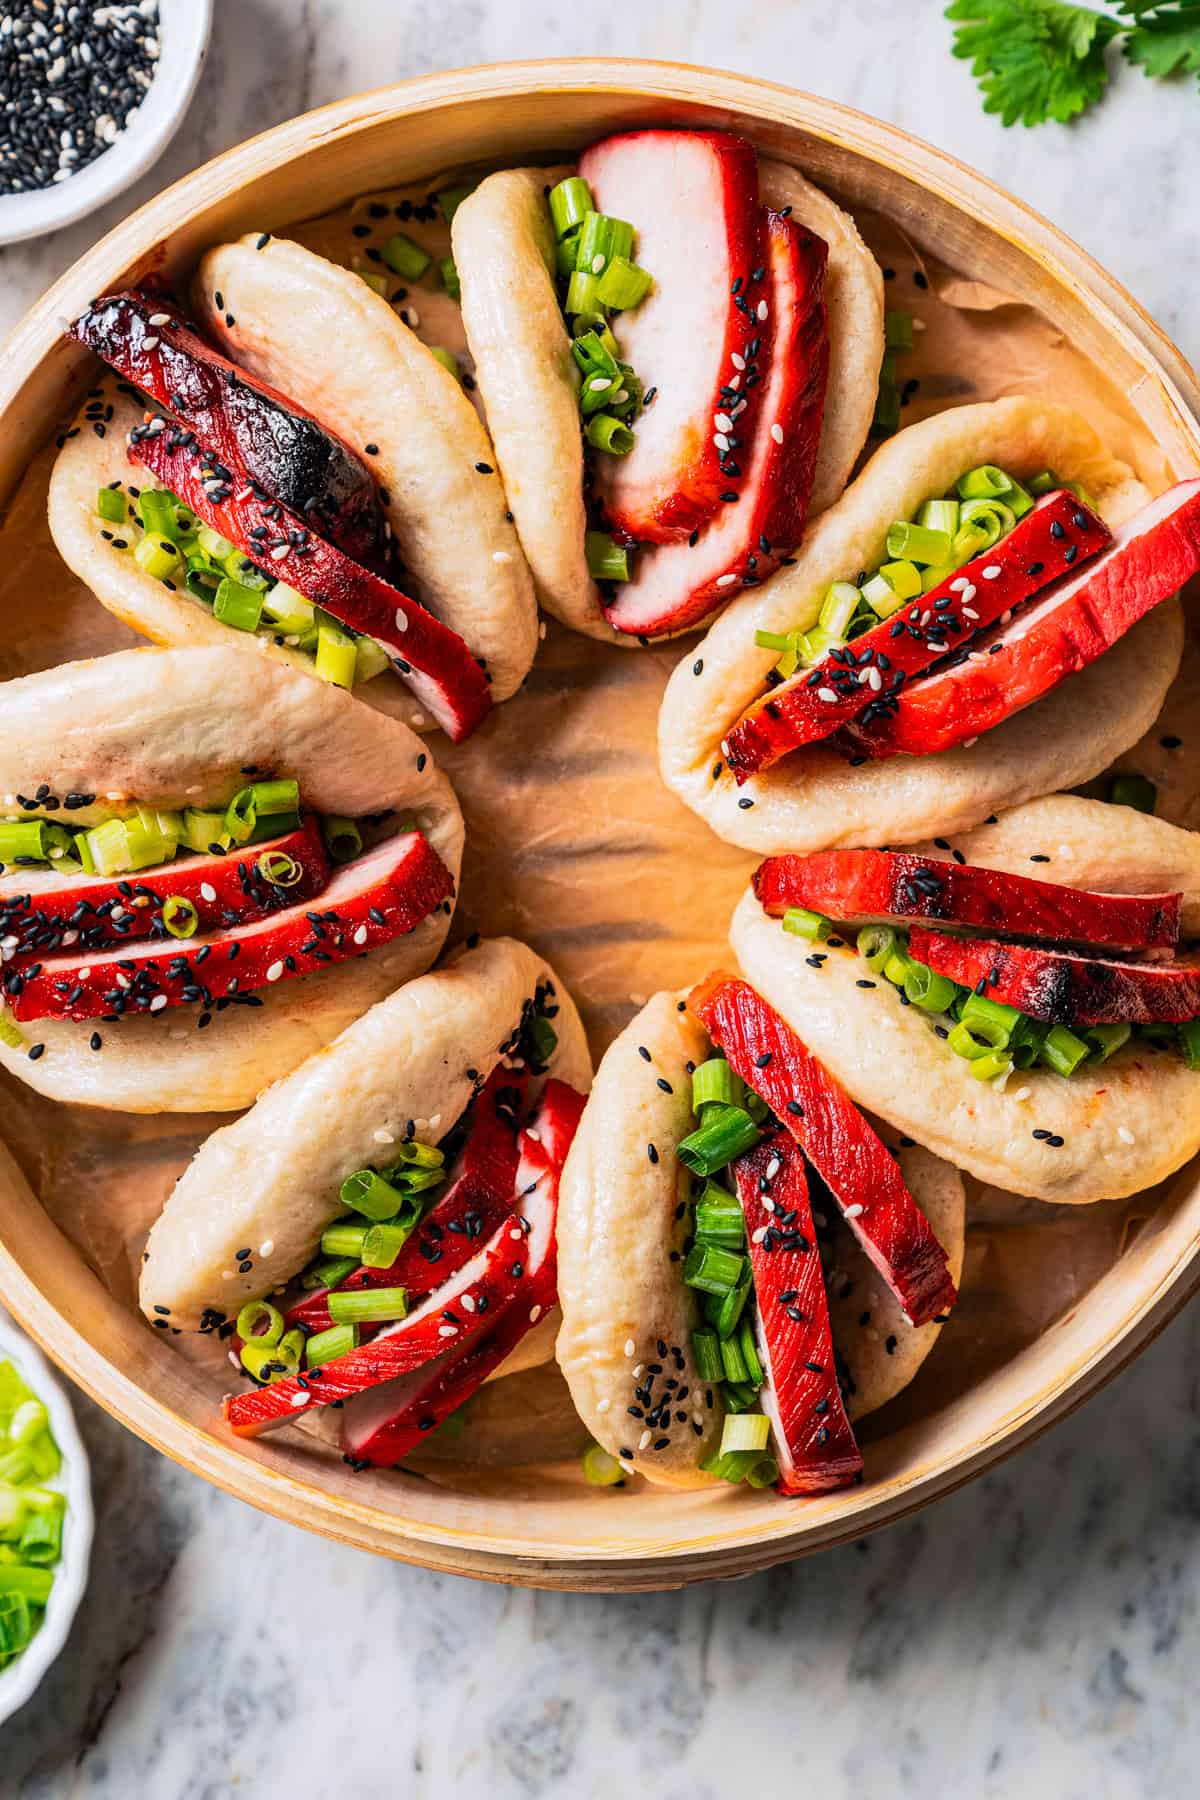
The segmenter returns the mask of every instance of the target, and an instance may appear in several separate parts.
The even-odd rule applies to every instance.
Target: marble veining
[[[0,1797],[204,1800],[336,1795],[604,1800],[633,1788],[662,1800],[716,1800],[740,1789],[931,1800],[1170,1800],[1195,1790],[1194,1672],[1200,1652],[1200,1388],[1200,1315],[1193,1309],[1097,1399],[1040,1443],[936,1508],[867,1542],[740,1583],[657,1596],[590,1598],[502,1589],[406,1569],[312,1538],[244,1507],[169,1464],[80,1399],[97,1482],[98,1542],[91,1585],[67,1652],[0,1742]],[[990,174],[1063,226],[1126,283],[1193,360],[1200,360],[1200,247],[1191,188],[1200,124],[1195,85],[1153,85],[1125,70],[1106,104],[1074,131],[1005,132],[983,113],[934,0],[843,0],[834,8],[803,0],[570,0],[218,0],[210,64],[187,122],[154,174],[102,213],[45,241],[0,252],[0,328],[134,204],[224,147],[314,104],[413,73],[522,55],[615,52],[728,66],[842,99],[919,133]]]

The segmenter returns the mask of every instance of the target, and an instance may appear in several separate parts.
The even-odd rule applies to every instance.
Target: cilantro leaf
[[[956,24],[953,54],[969,62],[985,97],[984,110],[999,115],[1005,127],[1019,121],[1029,127],[1049,119],[1066,123],[1101,98],[1109,79],[1104,49],[1121,30],[1118,21],[1068,0],[951,0],[945,16]]]
[[[1180,72],[1200,74],[1200,0],[1118,0],[1119,10],[1132,18],[1124,50],[1129,61],[1142,67],[1149,77],[1164,77]]]

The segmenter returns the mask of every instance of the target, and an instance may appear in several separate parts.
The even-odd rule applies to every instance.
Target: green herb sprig
[[[1200,74],[1200,0],[1115,0],[1120,18],[1068,0],[951,0],[945,15],[955,26],[953,53],[969,63],[983,94],[985,111],[997,114],[1004,125],[1070,121],[1102,99],[1112,75],[1106,51],[1119,38],[1125,58],[1153,78]]]

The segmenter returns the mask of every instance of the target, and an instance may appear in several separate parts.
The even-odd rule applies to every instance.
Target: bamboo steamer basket
[[[863,1487],[796,1503],[738,1490],[687,1496],[640,1487],[619,1497],[585,1488],[572,1465],[516,1470],[495,1481],[436,1482],[351,1470],[293,1432],[245,1445],[225,1432],[216,1416],[213,1385],[105,1285],[39,1202],[5,1143],[0,1142],[0,1296],[49,1353],[108,1412],[175,1460],[242,1499],[328,1537],[433,1568],[507,1582],[587,1591],[654,1589],[751,1572],[842,1541],[906,1515],[1015,1451],[1113,1377],[1170,1319],[1200,1284],[1200,1178],[1185,1171],[1078,1303],[977,1385],[873,1441]],[[946,263],[1034,307],[1098,368],[1156,443],[1176,479],[1200,469],[1200,384],[1180,355],[1121,287],[1040,217],[943,153],[849,109],[761,81],[679,65],[595,59],[517,63],[434,75],[329,106],[283,125],[221,156],[138,210],[69,271],[31,311],[10,339],[0,364],[0,501],[6,502],[84,382],[88,361],[60,330],[92,297],[151,268],[185,271],[206,246],[250,229],[279,230],[364,192],[475,165],[554,157],[606,132],[643,123],[725,126],[748,135],[763,153],[790,160],[848,204],[884,213]],[[9,1135],[0,1094],[0,1139]]]

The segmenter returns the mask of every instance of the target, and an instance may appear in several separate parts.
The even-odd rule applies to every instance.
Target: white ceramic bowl
[[[211,30],[212,0],[159,0],[161,51],[156,75],[130,125],[108,150],[73,176],[49,189],[0,197],[0,245],[50,233],[94,211],[130,185],[154,163],[174,135],[186,111],[201,72]]]
[[[54,1570],[55,1580],[42,1625],[27,1650],[0,1673],[0,1725],[29,1700],[66,1642],[87,1581],[93,1530],[93,1517],[89,1462],[65,1392],[41,1354],[4,1312],[0,1310],[0,1361],[11,1361],[47,1408],[52,1432],[62,1455],[62,1469],[47,1485],[64,1493],[67,1501],[62,1556]]]

